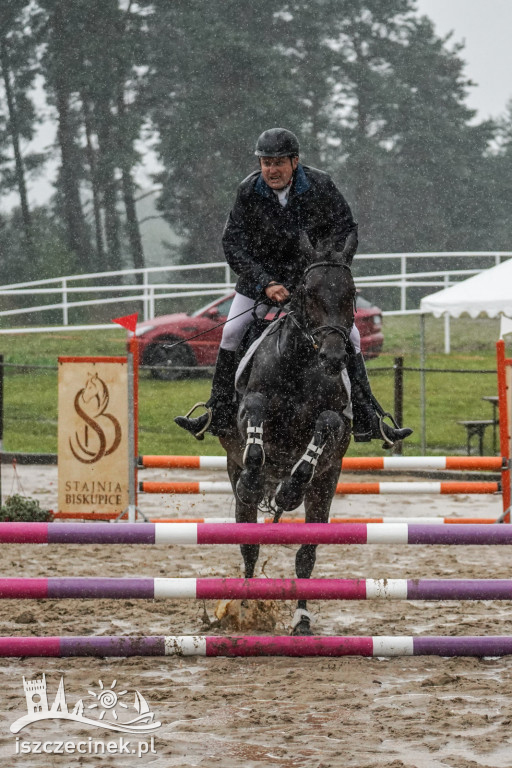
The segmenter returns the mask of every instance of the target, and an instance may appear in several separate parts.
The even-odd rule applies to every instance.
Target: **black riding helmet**
[[[263,132],[259,137],[256,144],[255,155],[259,157],[291,157],[299,155],[299,142],[296,136],[288,130],[283,128],[273,128]]]

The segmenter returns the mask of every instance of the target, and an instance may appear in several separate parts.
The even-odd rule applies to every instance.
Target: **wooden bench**
[[[484,455],[483,445],[485,430],[488,426],[494,425],[494,419],[489,420],[466,420],[458,421],[459,424],[465,427],[467,434],[467,455],[471,456],[471,438],[476,436],[478,439],[478,447],[480,456]]]

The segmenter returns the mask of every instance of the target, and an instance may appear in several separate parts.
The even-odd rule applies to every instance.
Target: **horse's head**
[[[85,386],[81,393],[81,397],[85,405],[89,406],[88,411],[92,411],[91,415],[96,416],[102,414],[108,404],[109,398],[108,389],[103,380],[96,373],[88,375]]]
[[[354,320],[354,311],[356,291],[350,268],[336,252],[324,251],[316,255],[305,268],[296,298],[295,308],[302,324],[314,342],[317,349],[320,362],[327,374],[334,377],[339,375],[346,364],[348,339]]]

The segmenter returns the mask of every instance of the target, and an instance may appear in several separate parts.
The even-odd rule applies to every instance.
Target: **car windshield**
[[[233,300],[233,296],[229,296],[229,297],[217,304],[213,302],[207,305],[192,313],[192,317],[196,317],[203,314],[209,309],[215,309],[219,315],[223,316],[227,316],[231,307]]]
[[[356,297],[356,308],[359,309],[367,309],[373,307],[374,305],[370,302],[358,294]]]

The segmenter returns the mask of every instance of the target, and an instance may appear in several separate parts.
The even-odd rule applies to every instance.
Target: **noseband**
[[[304,316],[304,312],[301,312],[302,317],[300,322],[294,315],[293,309],[287,315],[298,329],[303,333],[310,342],[315,350],[318,351],[319,345],[315,338],[317,334],[324,333],[324,339],[330,334],[335,333],[341,336],[347,345],[349,338],[352,326],[348,328],[343,326],[333,325],[324,325],[311,329],[307,321]],[[299,288],[303,288],[305,279],[312,270],[319,267],[333,267],[345,269],[351,274],[349,266],[342,263],[330,261],[320,261],[309,265],[304,271]]]

